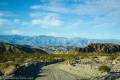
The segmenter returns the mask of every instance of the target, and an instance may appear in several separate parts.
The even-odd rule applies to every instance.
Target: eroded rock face
[[[91,44],[86,47],[82,48],[76,48],[76,51],[83,52],[87,52],[87,53],[91,52],[104,53],[109,53],[120,52],[120,45],[107,43],[103,44],[97,43],[98,44],[93,43],[95,44]]]
[[[19,53],[37,53],[48,54],[46,52],[42,50],[37,48],[33,48],[29,46],[25,45],[17,45],[13,44],[15,45],[11,44],[2,42],[0,42],[0,53],[14,53],[12,54]]]

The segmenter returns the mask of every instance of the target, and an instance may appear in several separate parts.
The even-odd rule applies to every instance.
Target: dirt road
[[[41,72],[43,73],[40,73],[40,77],[36,78],[36,80],[82,80],[80,79],[79,78],[79,77],[75,75],[62,70],[58,68],[59,64],[54,64],[50,65],[43,67]]]
[[[24,77],[24,80],[119,80],[120,78],[119,73],[113,73],[109,75],[104,75],[98,74],[97,70],[94,69],[96,68],[92,68],[86,65],[82,66],[79,65],[81,64],[79,64],[75,66],[74,67],[66,64],[62,62],[54,64],[46,65],[46,67],[44,63],[40,63],[32,64],[27,67],[23,67],[17,70],[15,74],[12,78],[20,78],[19,80],[23,80]],[[11,79],[13,80],[15,79]]]
[[[40,70],[43,70],[39,72],[41,72],[37,78],[34,80],[120,80],[119,74],[120,74],[120,73],[112,73],[113,74],[106,76],[108,75],[104,76],[101,75],[101,78],[100,75],[99,77],[97,73],[96,70],[91,70],[94,72],[91,72],[91,71],[88,66],[88,68],[83,67],[83,68],[78,66],[80,71],[79,70],[79,75],[74,73],[76,72],[75,71],[73,68],[74,71],[72,71],[72,67],[69,73],[69,71],[66,71],[65,67],[61,66],[61,63],[56,63],[58,64],[53,64],[46,66],[45,66]],[[77,70],[78,72],[77,68],[78,67],[73,67]],[[93,76],[92,74],[95,74],[95,71],[96,73],[96,75]],[[91,76],[91,78],[88,78],[88,76]],[[69,68],[70,69],[67,65],[66,68]],[[59,68],[61,67],[65,69],[63,69]],[[87,69],[87,73],[86,71]]]

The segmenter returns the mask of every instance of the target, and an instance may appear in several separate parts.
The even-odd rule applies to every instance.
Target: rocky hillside
[[[86,47],[82,48],[76,48],[75,50],[80,52],[84,52],[88,53],[91,52],[104,53],[109,53],[120,52],[120,45],[107,43],[102,44],[100,43],[95,43],[97,44],[93,43],[95,44],[91,44]]]
[[[12,54],[21,53],[35,53],[48,54],[46,52],[42,50],[37,48],[33,48],[29,46],[25,45],[15,45],[8,43],[0,42],[0,53],[14,53]]]

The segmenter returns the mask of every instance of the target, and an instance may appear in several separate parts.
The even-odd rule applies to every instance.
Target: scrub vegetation
[[[40,53],[36,54],[38,53],[34,54],[0,54],[1,63],[0,64],[0,69],[4,74],[8,75],[14,72],[16,69],[17,68],[24,64],[24,63],[28,63],[30,64],[36,61],[41,62],[53,63],[56,62],[63,61],[67,64],[71,64],[69,65],[74,66],[77,64],[82,63],[95,63],[102,62],[104,64],[105,62],[109,62],[107,63],[111,62],[112,64],[113,60],[116,65],[119,61],[120,63],[120,57],[119,53],[113,54],[103,54],[87,53],[79,53],[72,51],[70,52],[68,53],[70,54],[66,54],[67,52],[66,53],[58,54],[38,54]],[[106,65],[104,66],[101,64],[98,69],[99,71],[106,72],[110,72],[110,67],[109,67]],[[11,66],[12,67],[9,72],[9,70],[8,70]],[[12,69],[14,70],[11,70]],[[7,74],[6,72],[7,71]]]

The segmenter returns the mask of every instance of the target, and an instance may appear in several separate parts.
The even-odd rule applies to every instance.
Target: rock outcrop
[[[107,43],[102,44],[98,43],[94,44],[96,43],[92,44],[91,44],[86,47],[82,48],[77,48],[75,49],[76,51],[90,53],[90,52],[103,53],[109,53],[120,52],[120,45]]]

